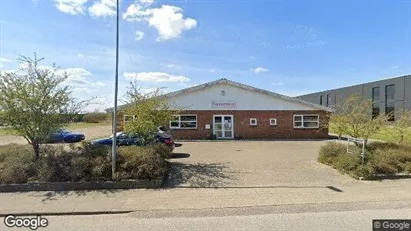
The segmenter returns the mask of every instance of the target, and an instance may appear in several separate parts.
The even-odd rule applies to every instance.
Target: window
[[[269,122],[270,120],[270,123],[271,126],[276,126],[277,125],[277,121],[276,118],[270,118]]]
[[[320,95],[320,105],[323,105],[323,95]]]
[[[389,118],[388,120],[390,121],[394,121],[395,119],[395,114],[394,116],[395,108],[395,85],[388,85],[386,86],[385,87],[385,114],[390,117]]]
[[[257,119],[255,118],[251,118],[250,121],[250,125],[252,126],[256,126],[257,124]]]
[[[124,122],[128,122],[136,120],[135,119],[135,115],[124,115]]]
[[[326,104],[327,108],[329,106],[331,106],[331,95],[329,94],[327,94]]]
[[[375,118],[379,116],[380,114],[380,87],[375,87],[373,88],[372,89],[372,118]]]
[[[197,127],[197,115],[176,115],[178,116],[174,116],[172,120],[170,122],[169,127],[172,129],[196,129]]]
[[[319,128],[319,115],[294,115],[293,121],[294,127],[295,128]]]

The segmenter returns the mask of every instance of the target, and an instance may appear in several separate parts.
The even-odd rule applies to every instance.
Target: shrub
[[[364,164],[366,165],[360,165],[354,170],[353,170],[351,175],[355,177],[355,178],[362,177],[366,179],[370,177],[375,174],[375,169],[372,165],[368,164]]]
[[[84,142],[80,147],[72,145],[68,147],[49,145],[41,146],[39,159],[35,159],[32,149],[29,145],[10,145],[0,146],[0,183],[24,183],[29,181],[50,182],[83,181],[111,180],[111,157],[108,146],[94,145]],[[118,152],[118,165],[117,172],[119,179],[151,179],[164,176],[167,170],[168,165],[163,156],[166,155],[157,152],[153,146],[147,147],[129,146],[127,147],[119,147]],[[155,146],[159,150],[163,147]]]
[[[352,154],[348,153],[343,153],[345,154],[341,154],[336,157],[333,163],[334,168],[342,172],[349,173],[357,169],[361,164],[361,159],[359,155]]]
[[[83,121],[87,123],[97,123],[104,122],[108,117],[106,113],[88,113],[83,116]]]
[[[167,159],[172,157],[172,152],[171,148],[167,147],[165,144],[159,143],[154,143],[156,144],[152,144],[151,146],[154,150],[157,153],[163,158]]]
[[[130,146],[128,147],[120,147],[118,151],[119,159],[119,176],[123,179],[151,179],[159,177],[164,175],[167,169],[167,163],[162,156],[158,153],[151,147],[146,147]]]
[[[401,172],[405,172],[407,163],[411,161],[411,152],[407,151],[406,148],[400,148],[394,149],[387,148],[385,149],[377,149],[372,152],[370,161],[375,168],[377,173],[389,174],[393,174]]]
[[[334,161],[337,156],[342,155],[346,153],[346,147],[344,144],[336,142],[328,142],[328,143],[320,148],[319,155],[317,159],[318,162],[329,165],[332,165]]]
[[[410,174],[411,174],[411,162],[407,162],[404,167],[405,173]]]
[[[36,174],[35,161],[35,157],[32,150],[31,145],[26,145],[10,144],[8,145],[0,146],[0,183],[25,183],[32,177]]]

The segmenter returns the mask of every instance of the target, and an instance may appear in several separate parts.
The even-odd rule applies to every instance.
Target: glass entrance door
[[[233,116],[231,115],[214,115],[213,122],[213,127],[214,135],[215,133],[217,139],[230,139],[234,138],[234,129]]]

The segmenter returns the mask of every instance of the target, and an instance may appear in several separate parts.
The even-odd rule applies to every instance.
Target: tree
[[[351,94],[347,100],[342,104],[335,107],[335,112],[331,114],[330,118],[330,122],[336,127],[340,135],[345,134],[355,138],[360,138],[364,139],[366,144],[371,136],[377,132],[384,126],[387,124],[388,119],[388,115],[379,115],[372,119],[371,111],[372,107],[372,100],[362,99],[358,94]]]
[[[47,137],[50,133],[67,124],[67,116],[74,116],[83,109],[90,104],[91,100],[80,101],[72,97],[72,92],[69,86],[65,86],[65,82],[69,76],[66,72],[60,72],[54,63],[52,67],[38,65],[45,58],[38,58],[34,52],[34,58],[20,55],[17,60],[21,63],[19,71],[3,73],[5,72],[0,73],[0,111],[2,111],[0,120],[4,121],[14,130],[16,134],[24,137],[33,148],[34,154],[38,159],[40,145]]]
[[[124,110],[124,114],[130,116],[134,116],[132,121],[125,121],[123,125],[124,131],[128,133],[139,134],[143,139],[145,144],[151,143],[155,138],[155,133],[158,127],[167,125],[172,118],[176,114],[181,110],[175,106],[171,105],[163,95],[163,88],[158,88],[150,92],[144,93],[140,87],[138,87],[136,82],[130,82],[130,85],[126,94],[125,104],[130,105]]]
[[[396,119],[396,120],[393,124],[393,126],[391,130],[390,128],[391,133],[394,137],[398,139],[398,143],[401,144],[403,143],[406,136],[411,134],[410,127],[411,129],[411,110],[403,109],[399,111],[400,117]]]

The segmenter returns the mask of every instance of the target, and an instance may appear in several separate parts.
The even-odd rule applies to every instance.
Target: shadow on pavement
[[[171,157],[171,159],[176,159],[189,158],[190,156],[190,154],[186,153],[173,153]]]
[[[191,164],[174,162],[165,178],[163,184],[163,188],[174,188],[178,186],[184,185],[188,185],[191,187],[222,187],[228,185],[229,182],[236,179],[233,176],[232,172],[228,172],[228,168],[226,165],[219,163],[211,163],[207,164],[203,163]]]
[[[43,197],[42,202],[51,201],[55,201],[63,197],[70,197],[74,196],[78,197],[83,196],[90,196],[92,195],[99,196],[103,195],[109,197],[117,193],[125,190],[109,189],[111,190],[89,190],[69,191],[52,191],[41,193],[36,194],[31,196],[36,197]]]

